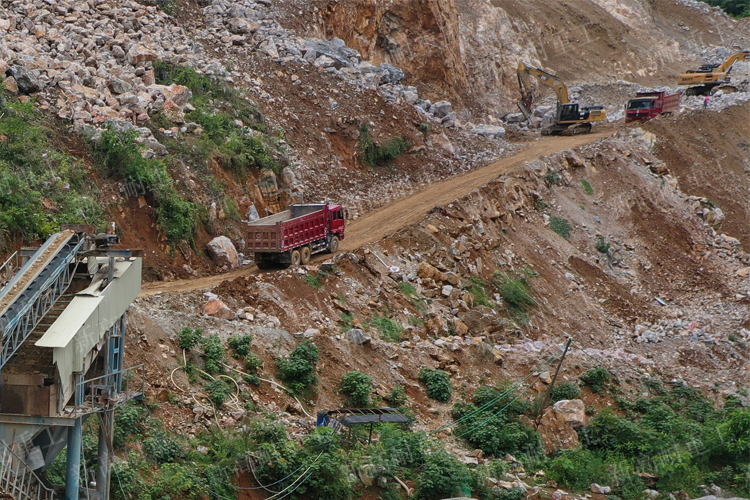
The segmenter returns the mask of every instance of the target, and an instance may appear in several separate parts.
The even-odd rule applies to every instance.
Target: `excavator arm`
[[[744,51],[733,54],[716,69],[717,72],[728,72],[731,68],[735,62],[744,61],[750,59],[750,51]]]
[[[543,84],[551,89],[555,92],[558,101],[562,104],[568,104],[570,101],[567,87],[558,77],[541,69],[529,66],[520,61],[517,72],[522,95],[522,101],[528,101],[532,94],[531,76],[535,78]]]

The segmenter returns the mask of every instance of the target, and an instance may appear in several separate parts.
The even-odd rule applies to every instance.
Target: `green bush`
[[[563,381],[554,386],[551,392],[551,399],[552,403],[562,400],[567,400],[578,399],[581,395],[581,389],[575,382]]]
[[[168,463],[172,463],[179,459],[183,454],[183,450],[179,443],[171,437],[169,433],[160,429],[155,431],[147,438],[143,442],[143,448],[146,455],[155,462],[160,465]]]
[[[360,153],[364,164],[372,167],[390,163],[391,162],[406,152],[410,145],[408,141],[404,137],[398,136],[392,138],[382,145],[377,144],[372,138],[368,125],[364,123],[360,126],[359,147]]]
[[[732,16],[736,18],[750,17],[750,0],[707,0],[708,4],[719,7]]]
[[[747,457],[750,453],[750,410],[738,410],[731,413],[721,427],[720,431],[727,444],[728,451],[738,457]]]
[[[192,349],[194,347],[200,343],[203,337],[203,329],[192,329],[188,327],[184,327],[178,335],[179,344],[181,348],[188,350]]]
[[[224,368],[223,364],[225,360],[226,349],[218,335],[214,334],[201,339],[201,344],[205,358],[205,369],[209,374],[222,373],[224,372]]]
[[[119,179],[123,179],[143,186],[148,192],[152,193],[157,205],[157,211],[159,223],[168,239],[173,244],[183,240],[193,241],[196,230],[196,209],[194,204],[181,197],[174,186],[174,181],[170,175],[164,162],[158,160],[144,158],[141,153],[143,146],[135,142],[139,134],[132,130],[121,132],[111,127],[102,132],[100,139],[92,145],[93,154],[102,165],[108,174]]]
[[[388,403],[394,408],[398,408],[406,404],[408,397],[404,386],[400,384],[396,384],[391,391],[385,398]]]
[[[506,490],[501,491],[500,494],[495,497],[495,500],[524,500],[526,497],[526,491],[522,488],[517,486]]]
[[[206,385],[206,389],[208,392],[211,400],[217,408],[222,408],[226,400],[234,393],[234,388],[222,379],[217,379],[212,381]]]
[[[311,386],[316,384],[318,379],[315,373],[317,363],[319,360],[319,350],[311,341],[305,340],[297,346],[288,358],[282,358],[278,360],[279,376],[286,383],[293,392],[300,393],[305,391]]]
[[[607,384],[612,381],[612,375],[606,368],[599,366],[588,371],[580,376],[580,380],[594,392],[599,393],[605,389]]]
[[[427,455],[425,461],[422,473],[416,480],[416,498],[423,500],[430,500],[470,495],[469,485],[471,484],[471,475],[467,467],[456,458],[443,450],[438,450]]]
[[[597,240],[596,247],[597,251],[601,252],[599,253],[607,254],[607,253],[611,247],[611,243],[607,241],[604,237],[600,236]]]
[[[131,401],[118,407],[115,411],[114,440],[114,445],[117,449],[124,447],[131,438],[138,439],[142,437],[143,429],[143,419],[145,418],[147,411],[135,401]]]
[[[427,394],[429,398],[434,399],[441,402],[445,402],[449,401],[452,395],[453,389],[449,373],[442,370],[438,370],[425,367],[420,370],[419,379],[427,388]]]
[[[563,218],[552,216],[550,219],[550,227],[553,231],[567,240],[569,240],[572,227],[569,221]]]
[[[594,190],[591,184],[586,179],[582,179],[582,185],[584,190],[587,195],[592,195],[594,194]]]
[[[488,285],[486,281],[475,277],[470,278],[472,284],[468,287],[468,291],[472,294],[475,306],[483,306],[492,307],[495,305],[490,300],[490,294],[488,290]]]
[[[322,288],[324,285],[319,276],[310,274],[304,277],[304,279],[307,284],[307,285],[316,290]]]
[[[558,170],[551,170],[545,174],[545,178],[549,186],[550,185],[557,185],[561,184],[563,180],[561,175]]]
[[[528,310],[537,304],[531,293],[531,286],[528,280],[525,276],[521,276],[513,277],[505,275],[500,277],[497,281],[496,285],[500,294],[512,315],[524,316]]]
[[[352,371],[343,375],[340,384],[340,392],[347,397],[347,404],[352,407],[365,407],[369,405],[373,386],[372,377],[358,371]]]
[[[239,358],[245,358],[251,353],[252,335],[233,335],[228,338],[229,347],[235,351],[234,357]]]
[[[610,476],[607,464],[596,454],[588,450],[565,450],[556,458],[552,460],[551,465],[547,471],[550,477],[559,483],[567,487],[582,490],[588,489],[592,483],[607,484],[610,480]]]
[[[371,319],[369,323],[377,329],[380,334],[382,339],[389,342],[401,342],[404,331],[404,329],[401,324],[385,315],[376,314]]]
[[[36,111],[34,101],[23,103],[13,99],[8,103],[0,97],[0,153],[0,234],[10,238],[20,238],[27,241],[45,237],[59,229],[62,224],[94,224],[101,228],[106,222],[105,212],[98,200],[98,189],[95,181],[85,164],[68,153],[52,128],[48,127],[45,115]],[[4,239],[3,244],[7,246],[11,242]]]

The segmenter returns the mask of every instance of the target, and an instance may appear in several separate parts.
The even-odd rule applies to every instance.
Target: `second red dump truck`
[[[680,105],[682,93],[679,92],[671,94],[665,91],[643,91],[637,93],[635,98],[629,100],[626,106],[626,122],[639,121],[647,121],[661,114],[667,113],[671,113],[678,110]]]
[[[337,252],[340,240],[344,240],[345,226],[345,209],[340,205],[328,203],[324,204],[301,204],[291,205],[288,210],[246,224],[247,239],[246,244],[247,251],[254,252],[256,265],[263,270],[276,265],[289,266],[309,263],[312,254],[326,251]]]

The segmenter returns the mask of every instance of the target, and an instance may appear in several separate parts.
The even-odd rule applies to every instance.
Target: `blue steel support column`
[[[80,416],[75,422],[74,426],[69,429],[68,434],[66,474],[66,487],[65,500],[79,500],[80,482],[81,449],[82,443],[82,419]],[[74,373],[74,380],[75,387],[74,394],[74,406],[80,406],[83,402],[83,387],[81,383],[83,380],[83,373]]]

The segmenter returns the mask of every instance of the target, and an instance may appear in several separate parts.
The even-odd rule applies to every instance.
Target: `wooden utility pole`
[[[563,353],[560,361],[557,367],[551,383],[545,395],[539,410],[539,412],[536,423],[538,424],[542,416],[543,412],[547,405],[551,397],[551,393],[553,389],[563,363],[569,348],[571,344],[573,339],[569,338],[565,346]]]

